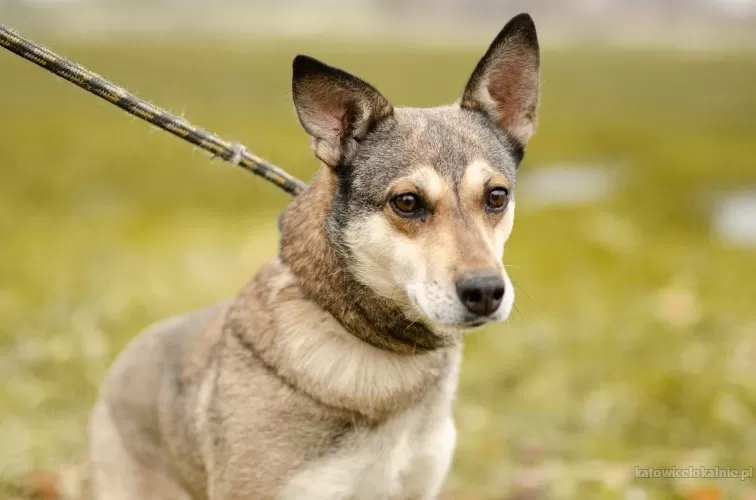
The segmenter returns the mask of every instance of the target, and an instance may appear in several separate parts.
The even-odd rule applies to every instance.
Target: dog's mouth
[[[484,326],[489,323],[496,321],[495,319],[489,316],[490,317],[477,317],[465,318],[460,321],[452,323],[448,323],[443,326],[457,330],[470,331]]]
[[[459,326],[464,329],[473,329],[481,327],[488,323],[492,319],[488,318],[479,317],[464,321]]]

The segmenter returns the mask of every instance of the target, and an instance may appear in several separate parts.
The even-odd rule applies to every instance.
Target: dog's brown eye
[[[409,216],[416,214],[421,207],[421,203],[418,197],[413,194],[405,193],[395,197],[392,202],[395,209],[400,215]]]
[[[498,211],[502,210],[506,207],[508,200],[508,193],[506,189],[500,188],[496,188],[489,191],[486,198],[486,205],[489,210],[494,211]]]

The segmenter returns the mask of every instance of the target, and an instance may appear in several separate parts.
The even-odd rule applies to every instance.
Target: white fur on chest
[[[436,498],[449,468],[456,438],[456,431],[450,415],[439,419],[429,419],[419,407],[399,416],[395,417],[378,428],[359,433],[331,456],[310,464],[292,479],[278,498],[282,500],[378,500],[430,500]]]

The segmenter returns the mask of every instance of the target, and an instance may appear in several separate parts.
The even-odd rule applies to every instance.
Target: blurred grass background
[[[712,212],[721,194],[756,185],[756,53],[745,51],[680,53],[664,51],[578,49],[545,50],[540,128],[521,170],[521,180],[558,164],[595,165],[612,171],[613,188],[609,196],[568,206],[536,204],[523,192],[518,198],[518,217],[505,259],[519,294],[513,320],[469,336],[456,412],[459,441],[448,489],[458,499],[526,498],[524,490],[541,488],[540,498],[602,499],[755,498],[755,480],[649,480],[634,477],[634,467],[701,465],[738,468],[756,464],[756,254],[753,248],[728,246],[712,232]],[[263,181],[208,156],[9,54],[0,52],[0,477],[10,499],[31,471],[59,471],[86,460],[86,417],[107,367],[119,350],[149,322],[234,294],[277,249],[276,217],[289,198]],[[388,42],[252,39],[244,44],[206,43],[191,39],[72,42],[43,37],[39,40],[137,94],[225,137],[246,143],[255,152],[307,180],[317,167],[290,104],[290,60],[301,51],[365,77],[398,105],[438,105],[456,100],[485,45],[475,49],[410,48]],[[703,497],[715,485],[725,496]]]

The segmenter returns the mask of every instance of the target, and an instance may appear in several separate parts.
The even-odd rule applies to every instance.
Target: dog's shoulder
[[[203,354],[207,352],[218,336],[215,330],[219,330],[218,320],[225,312],[229,302],[221,302],[204,308],[173,316],[153,323],[140,332],[126,347],[117,358],[103,388],[106,397],[108,392],[108,387],[114,384],[118,385],[118,393],[123,393],[124,385],[135,386],[126,391],[146,394],[145,389],[157,389],[163,381],[165,369],[198,370]]]
[[[183,342],[178,373],[179,379],[184,382],[190,381],[205,369],[212,358],[212,354],[221,340],[223,333],[223,327],[226,313],[231,301],[227,300],[197,311],[183,318],[184,323],[178,328],[189,334],[186,338],[178,340]]]

